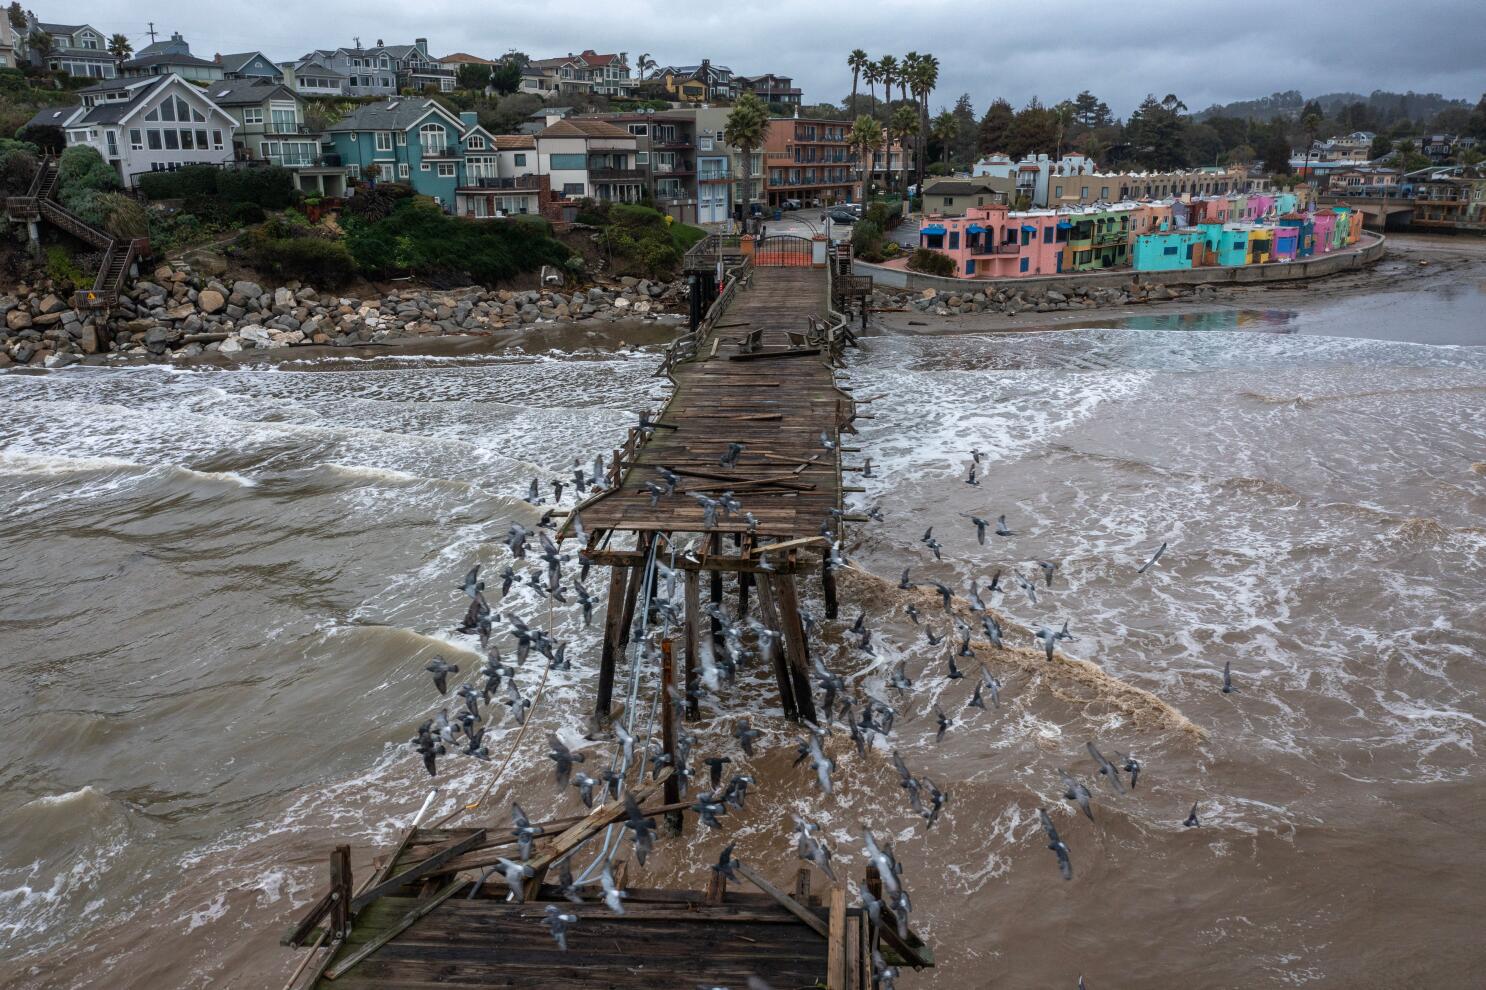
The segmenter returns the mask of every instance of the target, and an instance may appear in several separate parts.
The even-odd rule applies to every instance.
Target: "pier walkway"
[[[718,631],[723,610],[763,634],[729,661],[771,663],[786,717],[817,722],[796,574],[819,569],[828,616],[834,617],[833,545],[853,516],[844,511],[843,438],[851,433],[857,405],[836,379],[844,348],[854,343],[844,311],[870,294],[870,281],[850,276],[850,253],[804,238],[731,239],[711,237],[687,256],[693,303],[692,327],[667,351],[660,370],[675,386],[663,410],[643,416],[614,455],[605,487],[572,509],[558,533],[560,542],[582,535],[581,558],[611,571],[595,705],[598,721],[625,719],[637,753],[662,752],[646,781],[645,758],[618,766],[624,798],[600,801],[584,816],[537,823],[522,854],[509,818],[486,827],[448,827],[454,817],[482,807],[483,798],[424,828],[416,818],[396,849],[359,885],[352,885],[349,847],[339,846],[331,855],[329,888],[282,937],[285,945],[314,947],[290,987],[417,990],[446,985],[507,990],[553,987],[651,990],[749,986],[752,977],[779,989],[871,990],[875,958],[890,966],[933,966],[933,953],[883,901],[883,879],[870,863],[858,883],[874,895],[875,914],[848,903],[844,881],[813,894],[808,869],[778,886],[753,862],[712,869],[705,889],[651,889],[626,884],[628,861],[616,858],[623,843],[590,841],[643,820],[681,832],[687,813],[726,813],[700,796],[682,801],[677,768],[692,762],[678,743],[678,721],[698,718],[698,668],[733,652]],[[624,891],[623,914],[606,907],[592,872],[600,861],[613,868],[615,888]],[[612,700],[617,660],[632,651],[630,690],[620,716]],[[579,868],[601,848],[574,888],[554,885],[549,871]],[[659,711],[660,739],[644,739],[643,710]],[[658,628],[646,623],[652,611],[668,613]]]

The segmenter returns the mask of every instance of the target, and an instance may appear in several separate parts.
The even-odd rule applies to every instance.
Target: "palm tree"
[[[942,161],[948,167],[950,146],[958,134],[959,122],[949,110],[942,110],[934,119],[931,126],[931,136],[941,144],[943,154]]]
[[[889,118],[888,126],[889,146],[894,139],[899,142],[902,150],[906,156],[908,138],[917,133],[918,115],[915,108],[904,103],[895,108]],[[903,164],[900,193],[906,200],[906,192],[908,165],[905,157]]]
[[[752,93],[744,93],[734,105],[727,119],[723,134],[724,141],[738,149],[742,162],[741,178],[742,206],[745,223],[750,219],[752,167],[752,153],[764,143],[769,126],[769,110],[761,99]]]
[[[133,53],[132,45],[126,36],[116,33],[108,39],[107,50],[118,62],[122,62]]]
[[[1300,122],[1307,139],[1305,161],[1305,170],[1308,183],[1313,180],[1310,174],[1312,152],[1316,135],[1324,119],[1318,104],[1312,103],[1306,105],[1302,113]]]
[[[874,116],[859,114],[848,137],[850,145],[857,150],[859,175],[861,183],[861,201],[864,205],[870,198],[870,176],[873,154],[882,144],[881,126]]]
[[[871,112],[875,117],[876,105],[874,85],[881,80],[880,70],[877,63],[869,60],[863,69],[863,78],[868,84],[871,103]],[[857,109],[853,106],[853,112]]]
[[[930,54],[919,56],[914,52],[914,63],[910,75],[910,84],[918,99],[919,105],[919,135],[920,153],[916,172],[921,193],[924,175],[924,156],[922,151],[926,144],[929,133],[928,108],[928,99],[930,94],[937,85],[939,66],[937,58]]]
[[[637,80],[644,81],[646,72],[657,68],[658,66],[655,60],[651,58],[650,53],[643,53],[637,58],[636,68],[638,73]]]
[[[893,83],[898,77],[899,66],[896,58],[892,54],[882,56],[878,63],[878,72],[884,86],[884,119],[886,120],[891,114],[892,93]]]
[[[855,114],[857,106],[858,83],[863,71],[869,63],[869,57],[865,50],[859,48],[852,50],[847,59],[847,63],[852,72],[853,78],[851,101],[851,111]]]

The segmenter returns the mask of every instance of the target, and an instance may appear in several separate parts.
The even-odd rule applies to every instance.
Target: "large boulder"
[[[226,306],[226,299],[221,293],[213,289],[206,289],[198,294],[197,305],[203,313],[212,314],[218,312]]]

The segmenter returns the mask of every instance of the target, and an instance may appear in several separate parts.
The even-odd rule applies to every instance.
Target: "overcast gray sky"
[[[968,91],[978,114],[998,95],[1022,106],[1034,93],[1050,104],[1089,88],[1123,117],[1149,92],[1178,94],[1192,109],[1294,88],[1309,96],[1332,91],[1412,90],[1477,100],[1486,88],[1486,0],[1357,0],[1308,3],[1291,0],[1254,0],[1238,5],[1204,0],[1146,0],[1142,2],[999,0],[992,3],[938,0],[765,0],[761,2],[687,3],[682,0],[546,0],[521,4],[431,0],[408,4],[368,4],[359,0],[260,0],[234,4],[197,0],[40,1],[34,7],[44,21],[91,24],[105,33],[124,32],[139,47],[148,42],[146,18],[164,35],[180,30],[198,55],[256,49],[282,60],[315,48],[363,42],[407,43],[426,36],[435,57],[459,50],[492,57],[514,47],[538,58],[583,50],[647,52],[663,64],[697,62],[704,56],[747,75],[771,71],[793,76],[808,101],[839,101],[851,88],[844,57],[856,46],[872,54],[932,51],[942,64],[935,106]]]

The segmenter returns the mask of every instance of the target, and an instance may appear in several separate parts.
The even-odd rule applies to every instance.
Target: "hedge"
[[[372,275],[415,274],[423,277],[469,279],[486,284],[536,270],[545,264],[563,266],[572,253],[564,245],[548,236],[543,226],[528,223],[486,220],[480,221],[448,216],[436,204],[420,199],[402,199],[387,217],[373,222],[358,216],[343,217],[347,247],[361,270]]]
[[[139,185],[146,197],[152,200],[170,199],[217,198],[224,204],[252,203],[265,209],[282,209],[294,204],[299,196],[292,170],[277,166],[267,166],[248,168],[221,168],[205,165],[190,165],[174,171],[150,172],[140,176]]]

